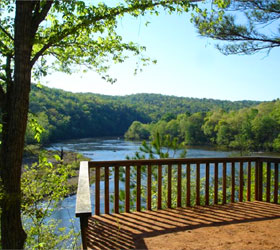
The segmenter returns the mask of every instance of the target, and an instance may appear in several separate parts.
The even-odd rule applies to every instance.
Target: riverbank
[[[78,182],[79,168],[81,161],[90,161],[91,159],[87,157],[80,153],[71,151],[64,151],[63,148],[60,150],[56,150],[44,149],[37,145],[28,145],[25,150],[23,161],[23,165],[31,166],[31,165],[39,162],[39,157],[46,157],[47,161],[48,162],[52,163],[55,168],[59,168],[62,165],[68,165],[71,172],[71,176],[69,173],[68,185],[69,193],[68,191],[65,197],[75,195],[77,191]]]
[[[102,138],[92,138],[72,140],[64,141],[49,145],[45,148],[41,148],[36,145],[31,145],[26,148],[24,160],[24,164],[30,165],[39,160],[39,155],[42,149],[49,162],[51,162],[55,165],[63,164],[70,165],[74,172],[74,176],[68,179],[69,187],[69,191],[66,196],[76,195],[78,179],[80,161],[89,161],[94,160],[98,161],[111,160],[124,160],[128,156],[134,156],[136,151],[139,151],[139,147],[141,146],[141,142],[137,141],[127,141],[119,138],[106,137],[108,138]],[[195,158],[198,157],[221,157],[240,156],[240,152],[236,151],[221,150],[220,148],[205,146],[195,146],[191,147],[187,147],[187,157]],[[252,155],[263,156],[263,155],[279,157],[279,154],[275,153],[257,152],[249,154]],[[59,161],[53,155],[61,156],[63,148],[63,161]],[[94,181],[94,172],[91,179],[92,184]]]

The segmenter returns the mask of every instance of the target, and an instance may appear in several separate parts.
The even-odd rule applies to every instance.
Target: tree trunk
[[[1,236],[2,248],[7,249],[23,249],[26,238],[26,234],[23,229],[21,219],[21,189],[20,184],[22,160],[24,144],[24,137],[26,128],[29,103],[29,97],[31,78],[30,55],[31,57],[31,41],[32,1],[16,1],[15,35],[14,39],[15,51],[14,80],[8,84],[7,92],[7,96],[2,115],[3,123],[3,131],[0,166],[3,189],[3,196],[1,200]]]

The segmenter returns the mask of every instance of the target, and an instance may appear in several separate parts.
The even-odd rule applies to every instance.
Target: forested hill
[[[244,107],[248,107],[260,103],[255,101],[240,101],[234,102],[209,99],[201,99],[159,95],[160,94],[139,94],[124,96],[111,96],[88,93],[72,93],[57,89],[48,88],[43,86],[39,88],[33,85],[30,97],[30,112],[46,130],[43,137],[43,142],[67,139],[103,136],[122,136],[126,131],[133,121],[139,121],[143,123],[147,123],[161,119],[165,115],[176,115],[182,113],[188,113],[205,112],[215,109],[222,109],[226,111],[233,110],[237,110]],[[26,138],[28,142],[32,141],[33,136],[29,126]]]
[[[124,96],[107,96],[97,95],[107,100],[112,100],[126,104],[131,105],[148,116],[154,121],[160,120],[164,114],[171,113],[176,115],[187,112],[191,114],[198,112],[207,112],[211,110],[218,109],[222,109],[226,111],[234,110],[238,110],[245,107],[250,107],[261,103],[257,101],[249,101],[245,100],[232,102],[232,101],[210,99],[202,98],[204,99],[184,97],[170,96],[158,94],[147,94],[144,93],[140,94],[136,94]]]

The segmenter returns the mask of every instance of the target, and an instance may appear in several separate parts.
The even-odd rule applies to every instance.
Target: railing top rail
[[[205,158],[193,158],[163,159],[149,159],[131,160],[127,160],[105,161],[90,161],[89,163],[89,167],[94,167],[99,166],[103,167],[108,166],[129,166],[150,165],[158,165],[181,164],[194,164],[198,163],[202,164],[207,163],[212,163],[235,162],[249,162],[256,161],[273,162],[280,163],[280,158],[278,157],[263,157],[253,156],[251,157],[227,157]]]

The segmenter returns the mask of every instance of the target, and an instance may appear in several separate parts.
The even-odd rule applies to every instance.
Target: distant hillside
[[[198,112],[207,112],[211,110],[218,109],[222,109],[226,111],[234,110],[238,110],[245,107],[250,107],[258,104],[261,102],[253,101],[246,101],[248,100],[234,102],[230,101],[210,99],[202,98],[204,99],[183,97],[169,96],[158,94],[137,94],[133,95],[129,95],[122,97],[109,96],[108,99],[118,101],[120,100],[124,103],[128,103],[134,106],[137,110],[141,110],[153,120],[159,120],[164,114],[168,113],[179,114],[187,112],[191,114]]]
[[[53,89],[45,87],[39,88],[33,85],[30,95],[30,112],[35,115],[40,124],[47,130],[42,141],[52,141],[66,139],[91,137],[102,136],[122,136],[134,120],[144,123],[156,122],[168,113],[176,115],[182,113],[187,113],[205,112],[216,109],[222,109],[226,111],[239,109],[259,104],[259,102],[253,101],[240,101],[236,102],[208,99],[188,98],[171,96],[167,96],[156,94],[140,94],[124,96],[110,96],[88,93],[72,93],[57,89]],[[28,128],[26,140],[32,142],[32,134],[30,128]]]

